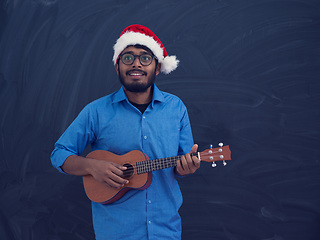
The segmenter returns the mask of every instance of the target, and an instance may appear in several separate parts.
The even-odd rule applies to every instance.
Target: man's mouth
[[[130,76],[142,76],[147,74],[143,71],[139,70],[131,70],[126,73],[126,74]]]

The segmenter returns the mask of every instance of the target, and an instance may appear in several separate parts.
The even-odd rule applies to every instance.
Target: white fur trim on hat
[[[176,69],[178,65],[179,61],[179,60],[176,59],[176,56],[170,56],[164,57],[163,50],[160,44],[154,40],[155,39],[150,36],[148,36],[142,33],[136,32],[126,32],[119,38],[114,46],[114,52],[113,61],[115,65],[119,56],[123,50],[127,47],[131,45],[135,45],[137,44],[145,46],[149,48],[157,58],[159,63],[161,64],[161,68],[160,71],[166,74],[167,74]]]
[[[176,56],[172,55],[174,56],[168,56],[163,59],[161,63],[161,72],[166,73],[164,74],[169,74],[170,72],[174,70],[178,67],[179,61],[180,60],[176,59]]]

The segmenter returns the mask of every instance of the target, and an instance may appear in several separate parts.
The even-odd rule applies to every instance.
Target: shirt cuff
[[[51,159],[52,165],[60,172],[68,175],[70,174],[68,174],[62,170],[62,166],[67,158],[72,155],[76,155],[74,153],[64,150],[58,149],[52,153]]]

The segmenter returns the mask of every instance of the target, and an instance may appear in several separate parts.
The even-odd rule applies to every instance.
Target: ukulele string
[[[211,156],[216,157],[222,155],[223,152],[217,151],[211,151],[213,152],[208,153],[210,152],[199,152],[201,158],[202,155],[203,156]],[[198,152],[196,153],[189,154],[192,156],[196,156],[196,157],[198,156]]]
[[[136,172],[143,172],[141,173],[153,171],[176,166],[176,161],[180,159],[181,157],[182,156],[177,156],[175,157],[163,158],[159,159],[143,161],[141,162],[137,162],[133,164],[130,164],[129,170],[136,170]]]
[[[181,159],[181,156],[177,156],[175,157],[163,158],[159,159],[137,162],[133,164],[129,164],[131,165],[130,170],[136,170],[136,173],[139,169],[139,171],[146,172],[172,167],[176,166],[176,161]],[[200,153],[202,157],[211,156],[214,158],[220,159],[220,155],[216,155],[219,153],[223,153],[218,151],[219,150],[214,151],[210,150],[212,151],[211,153],[207,152],[204,152]],[[196,157],[198,153],[192,153],[191,155]],[[137,166],[138,162],[140,164]]]

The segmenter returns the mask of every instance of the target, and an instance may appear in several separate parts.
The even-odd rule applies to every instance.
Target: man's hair
[[[142,49],[153,55],[155,54],[147,47],[143,45],[137,44],[133,45],[129,45],[135,47],[139,49]]]

